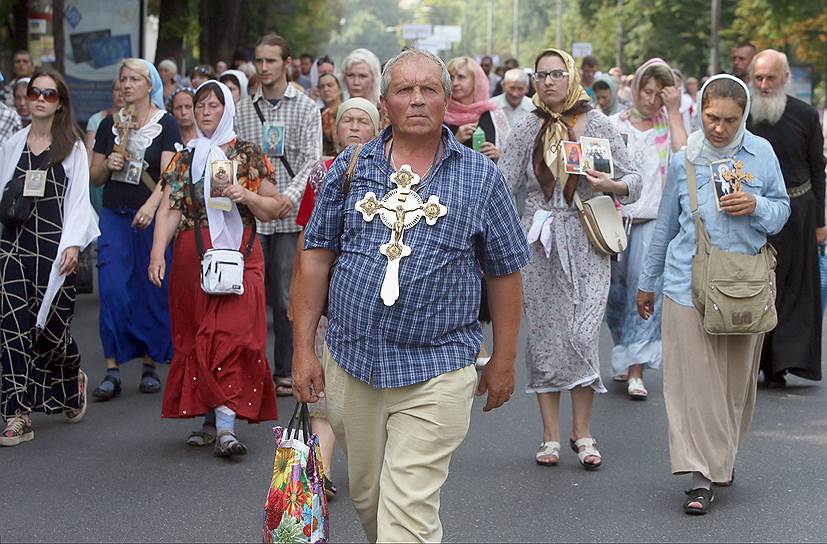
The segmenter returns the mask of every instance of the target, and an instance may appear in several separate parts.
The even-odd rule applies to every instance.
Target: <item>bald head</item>
[[[753,60],[750,69],[751,82],[754,89],[758,91],[763,95],[772,95],[783,91],[789,80],[790,73],[789,64],[787,57],[784,53],[771,49],[767,49],[758,53]]]

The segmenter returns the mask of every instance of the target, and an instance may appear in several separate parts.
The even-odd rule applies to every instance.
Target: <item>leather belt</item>
[[[812,188],[811,181],[808,181],[800,185],[791,188],[787,188],[787,193],[790,198],[796,198],[804,195],[809,192]]]

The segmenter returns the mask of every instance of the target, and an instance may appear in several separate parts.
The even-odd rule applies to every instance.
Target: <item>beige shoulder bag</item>
[[[578,211],[580,220],[589,239],[598,251],[609,256],[613,256],[623,252],[627,246],[627,237],[620,214],[617,209],[613,198],[605,195],[596,196],[582,203],[576,189],[572,198]],[[558,175],[558,183],[563,191],[565,186]]]
[[[711,242],[700,217],[697,199],[697,182],[694,164],[685,159],[691,212],[695,223],[696,239],[696,252],[692,259],[692,296],[693,304],[703,316],[704,328],[707,333],[715,335],[740,335],[765,333],[774,329],[777,323],[777,316],[775,304],[776,287],[775,282],[776,250],[767,242],[756,256],[723,251],[715,247]]]

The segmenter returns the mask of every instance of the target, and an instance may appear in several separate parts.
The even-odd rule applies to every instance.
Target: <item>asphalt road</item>
[[[786,391],[760,391],[751,433],[738,458],[738,478],[734,487],[718,491],[714,511],[703,517],[687,517],[680,510],[687,479],[670,475],[665,416],[659,373],[648,374],[649,401],[629,402],[622,387],[611,383],[609,393],[596,398],[592,428],[604,455],[604,468],[594,473],[582,471],[572,450],[564,449],[558,467],[538,467],[532,459],[542,433],[535,398],[522,392],[525,374],[521,356],[518,360],[518,393],[504,408],[485,415],[476,401],[469,435],[452,460],[451,473],[442,494],[442,516],[446,542],[591,541],[662,542],[685,541],[824,541],[827,537],[827,386],[792,379]],[[139,361],[123,366],[124,392],[116,401],[91,404],[85,420],[78,425],[66,425],[59,416],[34,415],[35,441],[0,451],[3,481],[0,491],[0,541],[112,542],[196,542],[260,541],[262,510],[272,470],[274,450],[272,424],[239,425],[239,437],[249,445],[250,455],[236,462],[214,458],[211,449],[193,449],[184,444],[193,420],[160,420],[161,396],[138,393]],[[93,388],[103,375],[104,366],[98,338],[96,298],[80,296],[73,329]],[[344,459],[338,451],[333,470],[340,494],[331,504],[332,537],[337,543],[365,540],[348,497]],[[293,409],[292,399],[279,400],[282,425]],[[610,346],[604,330],[600,353],[607,362]],[[564,397],[564,423],[570,419],[568,397]]]

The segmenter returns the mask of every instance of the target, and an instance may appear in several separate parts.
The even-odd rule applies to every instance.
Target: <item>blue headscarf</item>
[[[148,69],[152,88],[150,94],[151,102],[156,105],[160,109],[164,110],[163,89],[163,83],[157,70],[153,64],[144,59],[140,59],[145,63]]]

